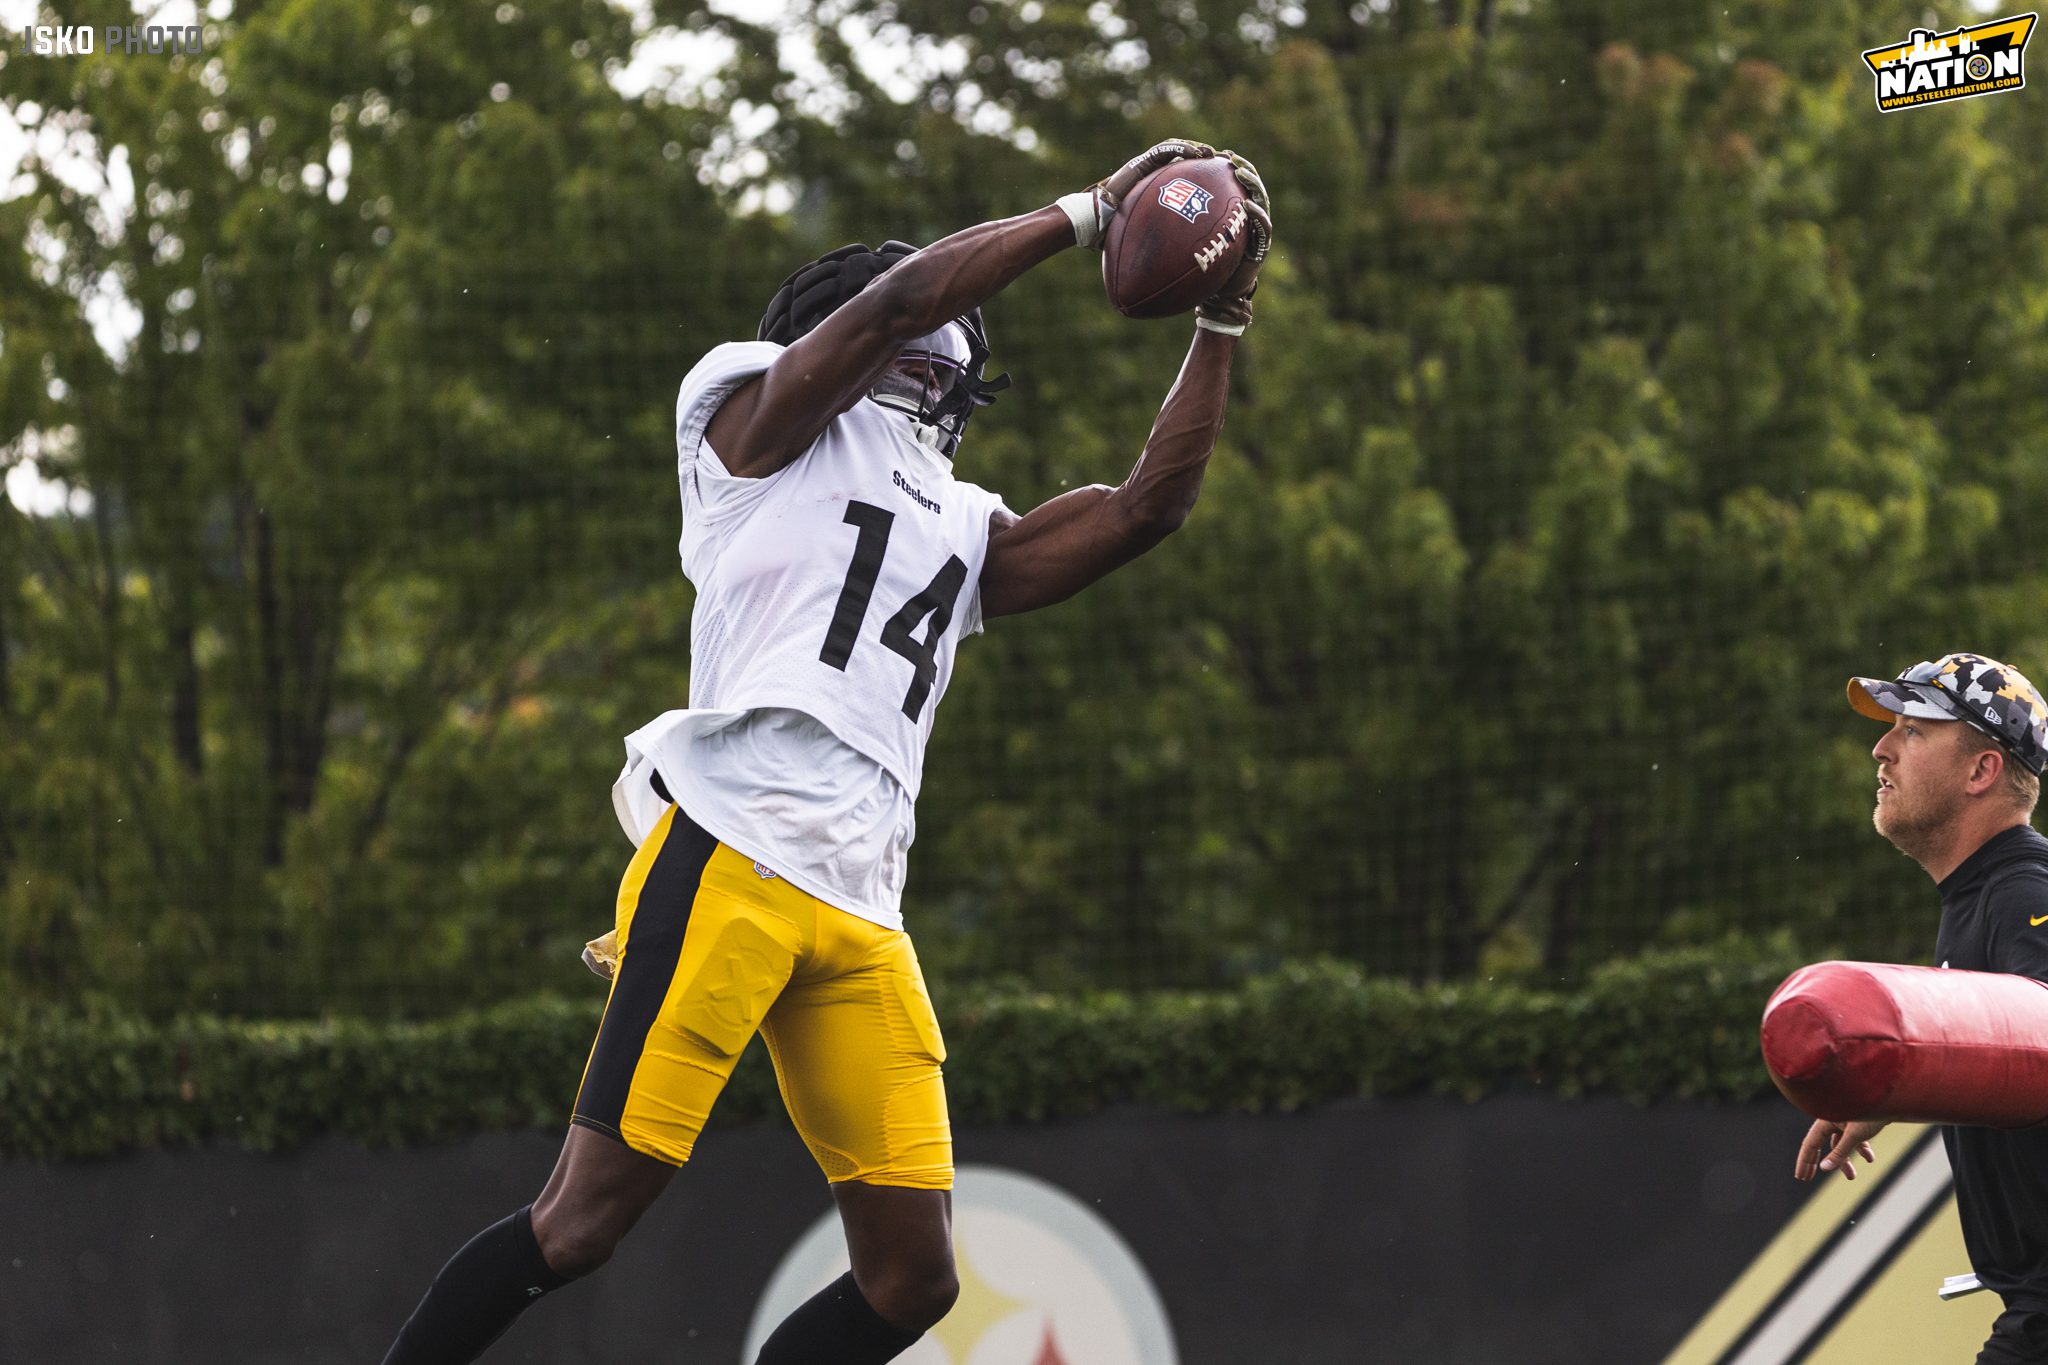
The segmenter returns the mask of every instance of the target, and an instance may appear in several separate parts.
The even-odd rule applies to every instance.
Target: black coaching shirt
[[[1948,1126],[1942,1132],[1954,1176],[1958,1209],[1971,1264],[1984,1286],[2003,1296],[2009,1308],[2048,1312],[2048,1128],[2017,1130]],[[2048,982],[2048,839],[2026,824],[2002,832],[1987,841],[1938,885],[1942,909],[1935,960],[1945,968],[2018,974]]]

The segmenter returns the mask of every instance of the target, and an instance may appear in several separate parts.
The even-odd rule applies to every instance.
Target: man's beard
[[[1874,805],[1872,820],[1875,829],[1903,853],[1924,865],[1929,855],[1940,852],[1956,817],[1955,809],[1917,795],[1910,801],[1901,801],[1899,789],[1894,787],[1889,790],[1889,799]]]

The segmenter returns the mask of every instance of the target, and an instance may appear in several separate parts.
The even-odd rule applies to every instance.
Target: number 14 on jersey
[[[899,608],[885,623],[880,634],[880,644],[909,661],[915,671],[902,705],[903,715],[916,722],[928,699],[937,676],[939,644],[952,619],[956,601],[967,573],[965,562],[951,555],[928,585]],[[860,501],[850,501],[842,520],[858,530],[853,553],[819,660],[844,672],[858,643],[872,594],[886,555],[895,513]],[[929,617],[930,621],[921,639],[914,632]]]

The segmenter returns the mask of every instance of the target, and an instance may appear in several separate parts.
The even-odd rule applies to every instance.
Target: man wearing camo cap
[[[2018,974],[2048,982],[2048,841],[2029,824],[2048,757],[2048,703],[2016,668],[1981,655],[1957,652],[1907,669],[1895,679],[1851,678],[1847,691],[1852,708],[1890,727],[1872,750],[1879,771],[1873,822],[1877,831],[1923,867],[1937,885],[1941,908],[1935,960],[1945,968]],[[1966,1246],[1981,1285],[1999,1294],[2005,1304],[1977,1365],[2048,1365],[2048,1131],[1948,1126],[1943,1129]],[[1853,1180],[1855,1158],[1874,1160],[1869,1141],[1882,1123],[1814,1123],[1799,1150],[1794,1175],[1803,1180],[1836,1168]]]

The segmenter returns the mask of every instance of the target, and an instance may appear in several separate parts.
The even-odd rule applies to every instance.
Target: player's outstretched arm
[[[1020,518],[1004,513],[995,526],[980,583],[983,617],[1020,613],[1060,602],[1151,549],[1185,522],[1196,501],[1225,414],[1228,380],[1237,339],[1251,322],[1251,298],[1273,234],[1266,189],[1248,160],[1227,152],[1249,194],[1250,242],[1242,265],[1217,294],[1197,309],[1198,326],[1194,341],[1139,458],[1122,485],[1092,485],[1060,495]]]
[[[1025,272],[1069,246],[1096,246],[1122,195],[1152,171],[1175,160],[1214,154],[1204,144],[1175,140],[1154,146],[1099,183],[1036,212],[967,228],[909,256],[787,348],[761,377],[741,387],[721,405],[705,436],[731,474],[763,477],[788,465],[815,441],[829,423],[865,396],[905,344],[980,306]]]

